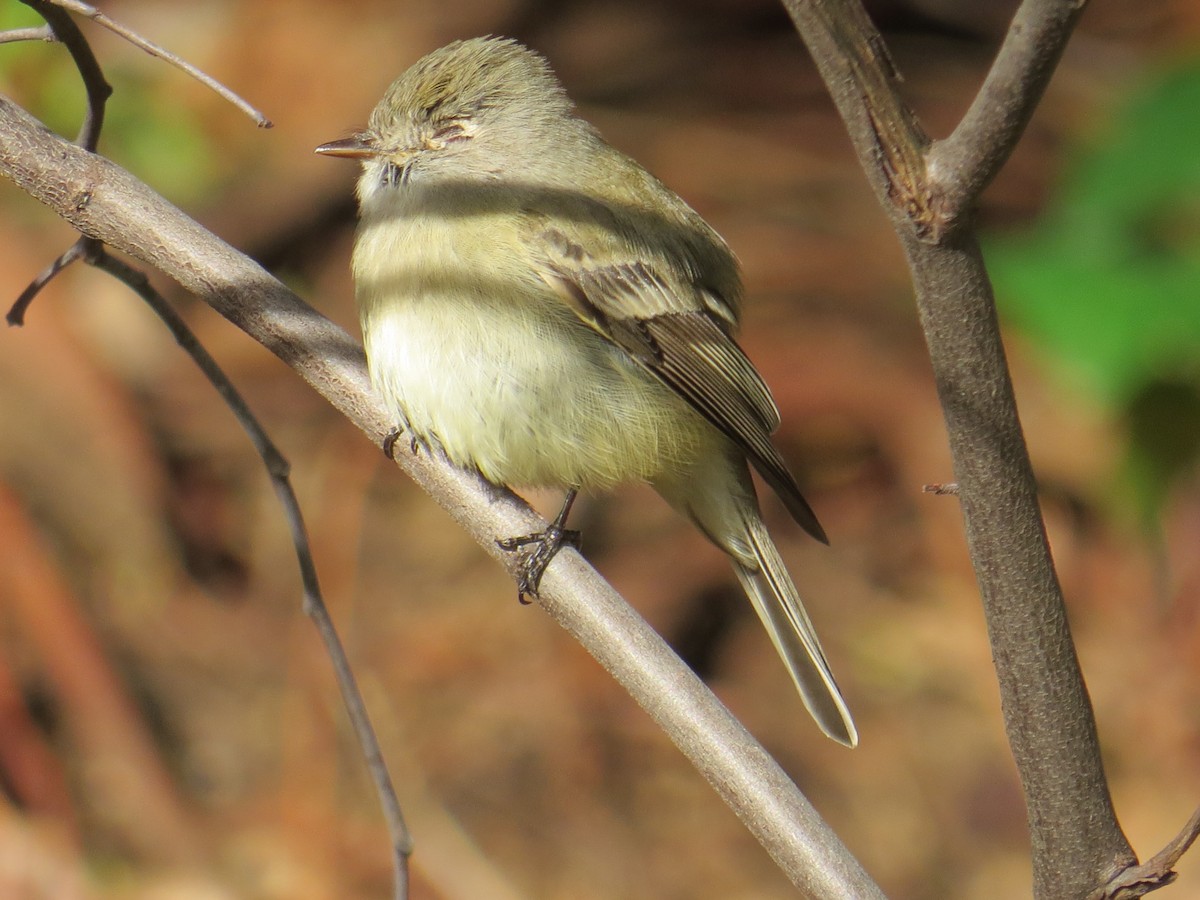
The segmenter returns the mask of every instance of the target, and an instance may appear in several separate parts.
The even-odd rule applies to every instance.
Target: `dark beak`
[[[347,138],[333,141],[317,147],[314,152],[321,155],[357,159],[364,159],[376,156],[378,152],[373,143],[361,135],[357,135]]]

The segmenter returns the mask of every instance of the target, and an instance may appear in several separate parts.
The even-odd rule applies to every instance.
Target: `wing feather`
[[[737,443],[783,501],[797,522],[816,538],[827,543],[826,535],[769,436],[781,423],[778,410],[764,381],[729,333],[733,324],[730,312],[736,306],[695,283],[694,279],[664,263],[653,265],[630,251],[614,253],[622,248],[614,236],[603,254],[591,253],[557,229],[542,227],[531,238],[531,249],[541,277],[555,289],[584,322],[609,339],[693,406],[702,416]]]

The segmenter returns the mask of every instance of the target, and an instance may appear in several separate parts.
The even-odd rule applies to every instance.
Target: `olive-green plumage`
[[[389,88],[362,134],[318,149],[364,160],[358,193],[362,215],[352,264],[371,378],[406,430],[498,484],[604,490],[625,481],[647,481],[726,553],[814,717],[829,736],[852,747],[858,736],[795,588],[762,522],[747,463],[758,469],[802,526],[823,541],[825,535],[769,437],[780,421],[768,389],[732,338],[740,313],[741,287],[736,261],[723,240],[682,200],[578,117],[544,59],[509,39],[483,38],[452,43],[417,62]]]

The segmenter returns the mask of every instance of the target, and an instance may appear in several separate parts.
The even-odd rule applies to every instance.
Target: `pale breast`
[[[355,252],[354,269],[366,348],[375,388],[417,435],[438,441],[455,464],[477,467],[489,480],[514,485],[609,487],[624,480],[655,480],[663,471],[688,465],[703,445],[716,439],[716,431],[670,390],[577,318],[544,284],[532,277],[515,230],[483,214],[468,216],[391,216],[363,222]]]

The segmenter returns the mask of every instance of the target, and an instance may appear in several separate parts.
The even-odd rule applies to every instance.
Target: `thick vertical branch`
[[[1075,651],[1038,504],[1036,484],[1016,408],[989,282],[976,239],[960,221],[1011,151],[1041,95],[1082,4],[1076,0],[1026,0],[979,96],[951,140],[931,146],[895,88],[897,79],[876,32],[858,3],[841,0],[784,0],[848,128],[868,178],[892,220],[906,252],[948,431],[970,550],[986,615],[1008,738],[1024,789],[1032,841],[1035,893],[1038,898],[1087,898],[1135,859],[1115,816],[1103,769],[1094,717]]]
[[[916,288],[917,301],[950,440],[968,544],[980,588],[999,685],[1007,735],[1022,780],[1031,834],[1036,897],[1084,898],[1135,858],[1115,816],[1101,759],[1093,712],[1078,662],[1039,509],[1036,485],[1016,410],[989,283],[975,237],[965,232],[952,246],[932,246],[910,236],[904,241]]]

